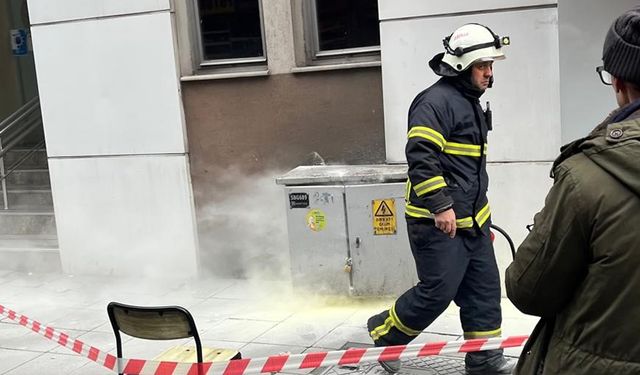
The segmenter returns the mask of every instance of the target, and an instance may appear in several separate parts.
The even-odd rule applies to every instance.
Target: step
[[[22,190],[16,189],[9,189],[7,192],[8,206],[10,209],[17,210],[30,210],[45,211],[45,209],[53,211],[52,192],[48,189],[26,189]],[[5,202],[2,202],[1,206]]]
[[[20,187],[31,187],[33,186],[50,188],[50,180],[49,173],[48,169],[17,169],[6,178],[6,182],[8,189]]]
[[[17,147],[22,148],[31,148],[38,144],[45,139],[43,126],[40,126],[34,130],[18,143]]]
[[[32,210],[27,211],[26,210],[0,210],[0,235],[56,235],[55,217],[51,210],[44,210],[40,211]]]
[[[57,238],[55,236],[47,235],[15,236],[17,235],[0,235],[0,269],[5,270],[9,270],[33,272],[61,272],[61,267],[60,257]]]
[[[12,249],[16,250],[25,249],[30,249],[37,252],[38,250],[46,252],[52,250],[58,250],[58,240],[56,235],[0,235],[0,249],[4,249],[4,251],[9,251]]]
[[[30,155],[20,164],[19,168],[24,169],[48,169],[48,161],[47,156],[46,149],[37,149]],[[21,159],[21,157],[29,152],[29,149],[13,149],[7,153],[4,157],[5,168],[12,166],[16,162]]]

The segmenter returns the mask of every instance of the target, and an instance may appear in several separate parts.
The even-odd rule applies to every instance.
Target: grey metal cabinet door
[[[346,186],[345,191],[349,244],[352,267],[351,271],[352,295],[398,295],[417,283],[417,278],[414,262],[408,242],[406,224],[404,217],[404,201],[405,183],[386,183],[384,184],[356,185]],[[389,211],[393,211],[395,223],[395,234],[392,227],[388,227],[390,220]],[[381,200],[385,202],[382,208]]]
[[[344,196],[344,186],[339,186],[289,186],[285,188],[287,216],[291,262],[292,279],[294,287],[312,290],[319,293],[334,294],[349,294],[349,273],[345,271],[345,263],[348,256],[348,250]]]

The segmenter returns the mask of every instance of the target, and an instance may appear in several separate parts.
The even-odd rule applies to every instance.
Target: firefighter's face
[[[492,68],[493,62],[489,61],[487,62],[480,62],[472,65],[471,70],[471,81],[474,86],[480,90],[485,90],[489,87],[490,81],[493,74]]]

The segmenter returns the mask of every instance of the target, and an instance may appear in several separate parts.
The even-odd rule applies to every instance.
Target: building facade
[[[441,39],[466,22],[481,22],[512,38],[507,60],[496,64],[496,86],[486,95],[495,113],[495,129],[490,140],[491,193],[494,217],[520,240],[526,233],[524,227],[540,207],[550,181],[545,176],[562,143],[587,131],[614,106],[612,95],[599,86],[592,68],[600,63],[599,49],[610,21],[636,1],[522,0],[490,0],[472,4],[459,0],[440,3],[411,0],[348,1],[310,0],[141,0],[133,2],[69,0],[53,9],[47,0],[27,0],[48,157],[62,269],[68,273],[190,275],[209,273],[224,276],[246,276],[255,271],[275,276],[286,275],[287,255],[282,195],[272,177],[304,163],[361,164],[402,163],[408,101],[436,79],[427,66],[428,59],[441,50]]]

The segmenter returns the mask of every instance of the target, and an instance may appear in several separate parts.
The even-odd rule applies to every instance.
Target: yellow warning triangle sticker
[[[391,217],[395,215],[393,213],[385,201],[382,201],[380,205],[374,215],[374,216],[379,217]]]

